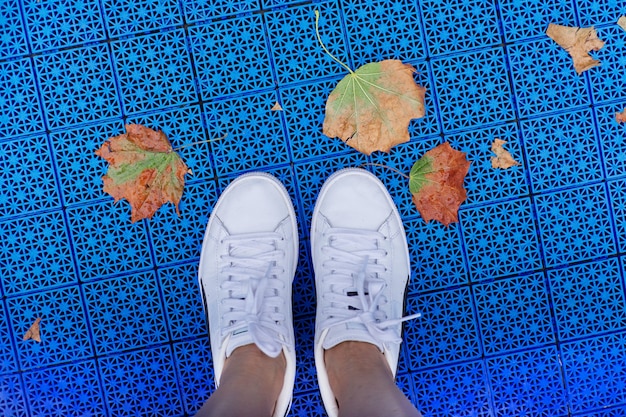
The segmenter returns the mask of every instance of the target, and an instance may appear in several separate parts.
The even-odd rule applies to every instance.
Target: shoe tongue
[[[330,349],[340,343],[348,341],[354,341],[370,343],[378,347],[381,352],[383,352],[383,345],[374,339],[364,325],[360,323],[345,323],[343,324],[335,325],[328,329],[326,336],[323,341],[322,345],[325,350]]]
[[[229,338],[226,348],[226,358],[230,357],[232,353],[236,348],[254,343],[254,342],[248,328],[246,328],[236,332],[232,333]]]

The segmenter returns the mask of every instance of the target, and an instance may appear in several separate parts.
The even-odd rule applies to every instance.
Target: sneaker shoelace
[[[277,277],[285,272],[283,265],[285,252],[277,248],[277,242],[283,238],[276,233],[258,233],[225,237],[222,243],[229,245],[228,255],[221,256],[222,267],[220,272],[229,279],[222,282],[221,289],[225,295],[222,301],[226,311],[223,315],[222,338],[231,333],[237,334],[247,329],[253,341],[263,353],[271,357],[277,357],[288,339],[287,329],[282,324],[286,318],[284,313],[285,303],[282,293],[286,286]]]
[[[322,279],[325,290],[324,296],[331,304],[322,312],[327,318],[321,328],[328,328],[347,323],[361,323],[374,338],[381,343],[401,343],[402,339],[394,332],[393,327],[405,321],[421,317],[419,313],[395,319],[388,319],[383,309],[384,305],[388,302],[384,294],[387,282],[379,277],[388,271],[381,260],[388,255],[379,242],[387,238],[380,233],[373,231],[337,229],[326,231],[325,235],[329,243],[321,249],[326,258],[322,265],[331,272]]]

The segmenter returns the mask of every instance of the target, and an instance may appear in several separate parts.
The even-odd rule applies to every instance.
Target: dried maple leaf
[[[619,26],[626,31],[626,16],[621,16],[618,20],[617,22],[618,26]]]
[[[278,101],[276,101],[274,105],[271,109],[271,111],[283,111],[283,109],[281,105],[280,105]]]
[[[416,84],[413,77],[414,71],[413,67],[398,60],[386,60],[379,62],[367,64],[352,72],[342,79],[327,99],[323,133],[330,138],[338,137],[351,147],[367,155],[377,150],[388,152],[394,145],[409,141],[408,127],[410,120],[423,117],[425,113],[424,102],[425,88]]]
[[[151,218],[160,207],[167,202],[173,203],[179,215],[178,205],[182,195],[185,181],[184,177],[188,170],[187,166],[173,149],[167,137],[163,132],[154,130],[140,125],[132,124],[126,126],[127,133],[108,139],[95,153],[109,162],[110,165],[106,175],[102,177],[104,184],[104,191],[114,197],[116,202],[124,198],[129,201],[132,209],[131,221],[135,222],[144,218]]]
[[[40,329],[39,323],[40,323],[42,319],[41,318],[37,318],[26,333],[25,334],[23,338],[24,341],[31,339],[32,339],[34,340],[41,344]]]
[[[493,168],[507,169],[513,166],[517,166],[522,165],[516,161],[508,151],[503,148],[503,145],[507,143],[506,141],[496,138],[493,142],[491,146],[491,151],[497,155],[491,158],[491,164]]]
[[[626,106],[621,113],[616,112],[615,114],[615,118],[616,122],[621,123],[622,123],[626,122]]]
[[[469,169],[470,163],[466,158],[466,154],[452,148],[449,143],[445,142],[424,154],[412,167],[409,177],[409,188],[412,195],[412,199],[416,207],[425,221],[436,220],[447,226],[451,223],[458,222],[458,211],[460,204],[466,200],[467,194],[463,186],[464,179]]]
[[[600,65],[600,61],[594,59],[587,53],[590,51],[596,51],[601,49],[605,43],[598,38],[594,27],[584,28],[562,26],[554,24],[549,24],[546,34],[569,53],[573,60],[575,70],[579,75],[583,72],[596,66]]]

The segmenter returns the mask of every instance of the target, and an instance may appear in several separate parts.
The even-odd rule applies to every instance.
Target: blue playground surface
[[[447,228],[438,223],[425,223],[412,204],[407,180],[390,170],[368,166],[388,187],[403,217],[413,261],[406,314],[421,312],[422,318],[406,323],[397,383],[426,417],[625,417],[626,409],[626,124],[617,124],[613,115],[626,106],[626,32],[614,24],[626,10],[624,0],[347,0],[313,1],[247,0],[0,0],[0,416],[192,416],[214,389],[210,347],[197,284],[197,267],[204,228],[221,190],[239,174],[257,170],[273,174],[285,183],[298,213],[301,239],[299,268],[294,283],[294,308],[298,361],[292,416],[324,416],[313,361],[315,297],[308,238],[309,220],[320,185],[335,170],[370,162],[387,165],[406,173],[423,153],[446,140],[473,161],[465,184],[469,195],[459,212],[460,222]],[[427,88],[427,116],[410,124],[411,141],[369,158],[322,134],[325,100],[346,71],[325,54],[315,38],[315,8],[321,12],[320,33],[330,51],[351,67],[393,57],[416,66],[416,80]],[[150,220],[131,224],[129,204],[117,203],[101,190],[107,163],[93,154],[103,141],[124,131],[124,123],[140,123],[167,133],[174,147],[228,135],[227,139],[182,148],[180,154],[192,171],[177,215],[169,203]],[[567,53],[544,34],[549,23],[596,27],[606,47],[592,54],[603,64],[577,76]],[[490,146],[495,137],[508,141],[506,147],[522,165],[508,170],[492,170]],[[42,317],[42,343],[21,340],[36,317]],[[270,111],[277,100],[285,111]]]

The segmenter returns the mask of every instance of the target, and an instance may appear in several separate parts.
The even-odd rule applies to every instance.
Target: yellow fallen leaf
[[[626,106],[621,113],[616,112],[615,114],[615,118],[616,122],[621,123],[622,123],[626,122]]]
[[[26,333],[23,338],[24,341],[31,339],[35,340],[39,343],[41,343],[40,330],[39,324],[42,319],[41,318],[37,318]]]
[[[491,163],[493,168],[507,169],[513,166],[517,166],[522,165],[516,161],[508,151],[503,148],[503,145],[507,142],[498,138],[493,141],[491,148],[492,152],[493,152],[497,155],[491,158]]]
[[[605,43],[598,38],[594,27],[584,28],[562,26],[554,24],[550,24],[546,32],[546,34],[569,53],[573,60],[575,70],[579,75],[583,72],[596,66],[600,65],[600,61],[594,59],[587,53],[593,50],[596,51],[601,49]]]
[[[618,19],[617,23],[620,27],[626,31],[626,16],[622,16]]]
[[[280,105],[277,100],[276,102],[272,108],[271,107],[271,111],[283,111],[283,109],[281,105]]]

